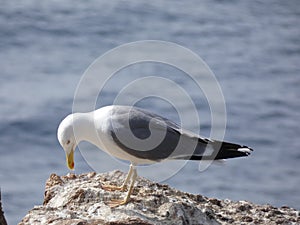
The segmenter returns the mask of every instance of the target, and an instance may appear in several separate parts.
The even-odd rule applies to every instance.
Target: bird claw
[[[108,185],[103,185],[101,186],[103,190],[110,191],[125,191],[125,187],[124,186],[120,186]]]
[[[129,201],[125,199],[112,199],[109,203],[108,201],[108,206],[111,208],[115,208],[115,207],[127,204]]]

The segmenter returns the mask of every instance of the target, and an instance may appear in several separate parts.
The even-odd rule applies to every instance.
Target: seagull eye
[[[70,140],[69,139],[66,143],[68,146],[70,144]]]

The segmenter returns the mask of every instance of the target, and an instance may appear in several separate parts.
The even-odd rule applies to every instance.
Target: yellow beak
[[[73,148],[69,154],[66,154],[66,159],[68,168],[71,170],[75,169],[74,168],[74,151]]]

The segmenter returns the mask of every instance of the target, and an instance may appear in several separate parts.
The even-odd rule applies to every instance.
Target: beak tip
[[[74,162],[71,163],[73,164],[69,164],[67,165],[69,169],[73,171],[74,169]]]

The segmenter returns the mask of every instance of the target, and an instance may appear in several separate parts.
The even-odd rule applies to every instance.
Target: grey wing
[[[190,157],[194,154],[194,150],[196,149],[197,155],[201,155],[205,150],[207,142],[206,140],[191,132],[183,130],[175,123],[165,118],[153,113],[151,113],[135,107],[117,106],[112,113],[113,122],[116,125],[112,125],[111,131],[111,135],[115,143],[122,149],[128,153],[138,158],[146,159],[156,161],[160,161],[164,159],[171,158],[171,159],[182,158],[186,159]],[[151,131],[162,138],[153,148],[145,150],[143,145],[132,147],[131,147],[119,138],[126,136],[130,132],[137,138],[141,140],[149,138],[151,134]]]

